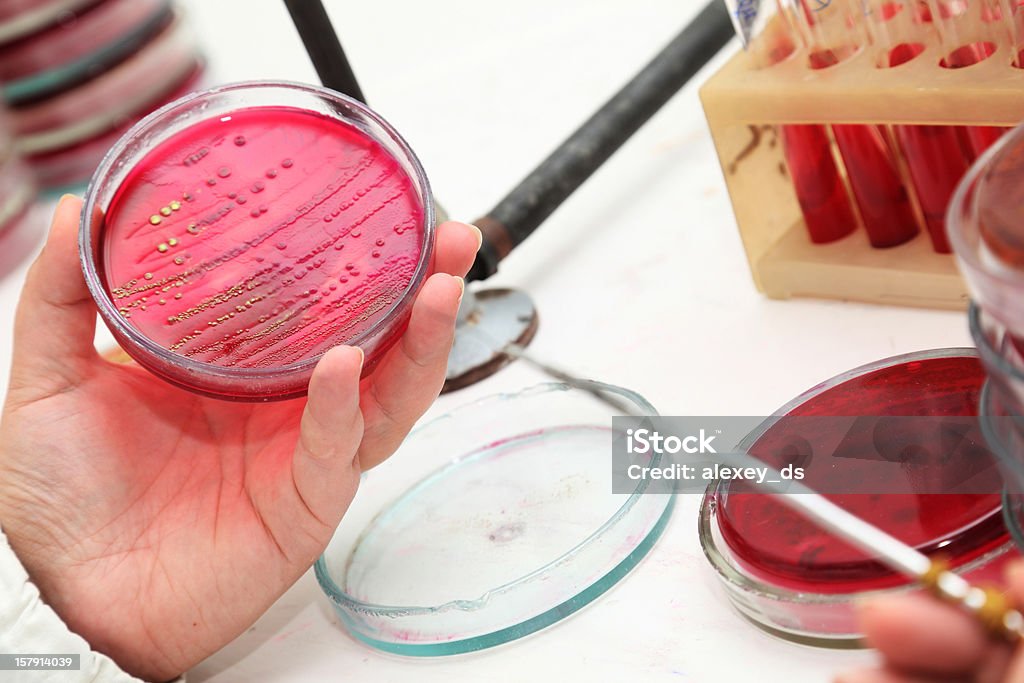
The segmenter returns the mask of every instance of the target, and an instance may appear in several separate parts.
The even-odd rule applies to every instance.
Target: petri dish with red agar
[[[719,481],[710,486],[702,502],[699,529],[703,549],[726,589],[727,596],[741,614],[763,629],[791,640],[823,646],[855,646],[860,643],[854,611],[856,600],[881,592],[916,590],[908,579],[744,483]],[[863,493],[825,493],[830,500],[930,556],[943,558],[957,573],[982,584],[1000,579],[1005,561],[1019,556],[1003,522],[1000,472],[979,428],[963,436],[968,448],[959,448],[940,465],[930,461],[921,477],[960,477],[965,473],[991,479],[990,485],[965,493],[869,493],[873,480],[892,472],[870,458],[850,457],[849,448],[865,453],[868,444],[846,443],[838,446],[828,433],[798,446],[827,464],[809,470],[807,486],[822,491],[836,490],[836,481],[856,481]],[[893,357],[847,372],[808,391],[777,412],[781,416],[977,416],[985,371],[973,349],[944,349]],[[750,434],[739,447],[769,462],[795,445],[775,417]],[[935,446],[934,434],[882,432],[906,454]]]
[[[255,82],[229,85],[187,96],[148,116],[125,135],[105,157],[87,190],[80,232],[80,251],[87,282],[103,319],[125,351],[140,364],[169,382],[205,395],[234,400],[272,400],[304,395],[313,367],[322,354],[337,344],[359,345],[365,352],[367,373],[404,331],[415,295],[433,266],[434,214],[427,179],[412,150],[389,124],[358,102],[323,88],[284,82]]]

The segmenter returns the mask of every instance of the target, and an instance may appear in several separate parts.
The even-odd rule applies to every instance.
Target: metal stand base
[[[514,359],[503,350],[512,342],[525,347],[532,339],[538,327],[538,317],[532,301],[525,292],[511,289],[489,289],[476,292],[467,289],[460,306],[456,337],[449,357],[446,381],[442,393],[456,390],[477,382],[493,374]]]

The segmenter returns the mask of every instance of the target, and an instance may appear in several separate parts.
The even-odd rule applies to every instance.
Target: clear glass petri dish
[[[151,114],[127,132],[102,161],[87,189],[80,230],[80,253],[86,280],[101,316],[117,341],[134,360],[166,381],[204,395],[233,400],[273,400],[303,395],[316,362],[329,348],[342,343],[363,348],[367,374],[405,328],[415,295],[433,266],[434,214],[427,178],[413,152],[394,129],[366,106],[327,89],[288,82],[250,82],[223,86],[184,97]]]
[[[792,641],[827,647],[856,647],[861,645],[854,607],[859,600],[881,594],[917,590],[909,582],[877,560],[848,545],[762,494],[732,491],[728,481],[711,484],[700,506],[699,537],[705,554],[723,584],[728,599],[743,616],[762,629]],[[776,412],[780,415],[837,416],[950,416],[977,415],[985,373],[973,349],[941,349],[888,358],[844,373],[806,392]],[[829,494],[829,499],[929,555],[942,555],[954,570],[972,581],[986,583],[1000,580],[1005,563],[1019,555],[1003,521],[998,469],[993,457],[977,464],[993,477],[991,494]],[[830,458],[832,470],[827,476],[855,477],[863,483],[892,470],[874,470],[871,460],[850,459],[832,443],[807,443],[815,458]],[[771,418],[745,438],[739,447],[770,461],[779,418]],[[969,453],[987,452],[981,430],[968,436],[981,450],[963,451]],[[953,458],[945,465],[953,472],[972,465]]]
[[[1006,526],[1018,547],[1024,548],[1024,422],[1020,417],[1024,412],[1024,370],[1020,365],[1020,345],[1016,338],[1008,334],[1006,329],[973,303],[969,311],[970,329],[989,377],[983,389],[980,402],[981,425],[992,450],[999,458],[1004,478],[1003,503],[1003,515]]]
[[[416,429],[390,460],[363,476],[359,493],[327,548],[315,565],[316,576],[347,630],[357,639],[382,651],[411,656],[449,655],[489,648],[534,633],[585,607],[628,574],[652,548],[670,519],[674,496],[649,492],[644,481],[630,494],[612,494],[612,410],[589,393],[563,384],[543,384],[514,393],[499,394],[459,408]],[[632,391],[594,382],[593,388],[610,393],[645,414],[655,414],[652,406]]]

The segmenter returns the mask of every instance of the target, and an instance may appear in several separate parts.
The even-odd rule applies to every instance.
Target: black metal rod
[[[365,103],[365,98],[321,0],[283,0],[322,84],[326,87]]]
[[[710,60],[735,34],[723,0],[712,0],[695,19],[631,80],[489,212],[476,223],[484,233],[484,244],[467,279],[483,279],[497,272],[498,262],[523,241]]]

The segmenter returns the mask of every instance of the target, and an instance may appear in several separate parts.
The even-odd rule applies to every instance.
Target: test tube
[[[936,24],[945,53],[941,65],[946,68],[962,68],[984,60],[993,54],[1000,43],[1016,44],[1013,14],[1019,11],[1019,4],[1003,0],[962,0],[954,3],[947,0],[940,0],[939,20]],[[957,126],[971,163],[1011,128],[1003,126]],[[1012,61],[1017,68],[1020,49],[1014,49]]]
[[[1024,69],[1024,4],[1019,0],[992,0],[985,6],[986,12],[985,19],[989,22],[996,44],[1007,44],[1011,50],[1009,61],[1012,66],[1019,69]],[[1003,126],[975,126],[966,128],[968,139],[976,158],[984,151],[1013,127]]]
[[[884,126],[865,124],[833,124],[831,127],[861,219],[872,247],[881,248],[892,247],[907,242],[919,233],[919,225],[912,201]],[[834,66],[864,49],[868,42],[868,36],[864,23],[864,6],[852,0],[834,0],[826,4],[819,0],[800,0],[793,12],[799,32],[808,50],[808,66],[813,69],[824,69]]]
[[[1012,50],[1011,63],[1015,68],[1024,69],[1024,5],[1018,0],[1002,0],[999,4],[998,8],[1000,12],[1000,28],[1003,32],[1003,36],[1009,43]]]
[[[992,142],[992,132],[953,125],[902,125],[893,125],[893,131],[907,164],[935,252],[949,253],[951,249],[946,236],[945,216],[947,207],[957,184],[966,172],[977,151]],[[992,38],[992,21],[985,21],[985,16],[992,16],[994,3],[989,0],[928,0],[926,22],[921,23],[921,42],[925,39],[926,26],[933,25],[941,54],[940,67],[953,69],[967,67],[985,59],[993,53],[996,45]],[[890,67],[897,66],[907,60],[902,58],[908,52],[896,52],[897,46],[889,45]],[[876,35],[884,39],[887,33],[880,31]]]
[[[811,241],[817,244],[832,242],[851,234],[857,228],[857,220],[843,178],[832,153],[832,145],[827,126],[819,124],[784,124],[779,127],[779,134],[786,163]],[[798,34],[792,23],[792,13],[787,6],[780,4],[775,7],[779,10],[751,46],[760,67],[768,66],[791,56],[799,43]]]

